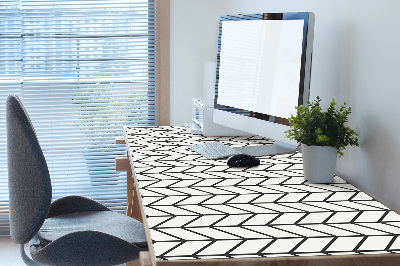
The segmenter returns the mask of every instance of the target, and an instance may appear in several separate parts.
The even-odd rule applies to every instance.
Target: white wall
[[[190,119],[190,98],[202,94],[202,65],[204,61],[213,60],[216,54],[218,19],[218,14],[255,13],[293,11],[310,11],[315,13],[316,20],[311,88],[311,99],[318,95],[325,100],[326,106],[332,97],[340,103],[346,101],[353,109],[350,119],[350,126],[356,129],[359,134],[361,142],[361,148],[348,148],[338,162],[337,173],[369,194],[395,210],[400,211],[400,134],[400,105],[399,101],[400,97],[400,32],[397,27],[400,23],[400,0],[338,0],[334,1],[308,0],[227,0],[221,1],[171,0],[171,15],[181,13],[171,22],[171,118],[172,124],[181,124]],[[199,37],[199,28],[208,31]],[[176,105],[179,100],[186,101],[185,105]],[[181,81],[182,71],[187,73]],[[176,21],[183,19],[187,21]]]
[[[218,32],[219,16],[224,14],[224,8],[225,0],[171,0],[171,57],[170,61],[171,71],[170,80],[171,116],[171,125],[183,125],[183,123],[191,121],[191,101],[193,97],[203,96],[203,89],[204,63],[208,61],[216,61],[218,40]]]

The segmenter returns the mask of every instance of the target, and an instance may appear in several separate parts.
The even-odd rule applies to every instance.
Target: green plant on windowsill
[[[311,102],[309,101],[307,106],[302,106],[296,107],[297,113],[296,117],[293,115],[288,119],[290,124],[290,129],[285,132],[287,137],[309,146],[330,146],[336,148],[340,158],[343,154],[343,151],[347,145],[355,146],[359,146],[357,135],[355,131],[346,126],[348,120],[348,116],[351,112],[351,108],[346,106],[345,102],[337,111],[335,107],[337,104],[333,98],[326,112],[322,111],[320,104],[321,100],[318,96],[315,101]]]

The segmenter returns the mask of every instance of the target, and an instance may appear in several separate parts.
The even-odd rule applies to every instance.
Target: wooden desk
[[[337,176],[332,184],[314,184],[303,181],[301,153],[286,155],[260,157],[261,166],[249,168],[231,168],[226,165],[225,160],[210,160],[188,149],[189,145],[216,140],[232,146],[239,146],[269,143],[268,140],[257,137],[232,137],[210,138],[190,134],[182,127],[136,128],[127,127],[123,130],[137,191],[140,195],[137,203],[140,207],[147,233],[149,246],[149,258],[152,265],[337,265],[400,265],[400,216]]]

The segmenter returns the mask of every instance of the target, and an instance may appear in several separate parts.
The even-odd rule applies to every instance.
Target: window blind
[[[83,1],[78,0],[10,0],[0,2],[0,111],[0,234],[5,235],[9,233],[5,121],[5,101],[8,93],[15,93],[21,98],[32,120],[49,167],[53,188],[53,200],[68,195],[80,195],[94,199],[117,211],[126,211],[126,173],[115,171],[114,161],[115,155],[125,155],[125,146],[114,144],[116,136],[122,136],[122,125],[152,126],[158,124],[157,103],[157,34],[156,5],[154,1],[110,0]]]

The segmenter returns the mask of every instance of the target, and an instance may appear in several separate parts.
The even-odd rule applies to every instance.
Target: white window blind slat
[[[0,215],[0,235],[9,235],[5,116],[5,100],[9,93],[20,95],[33,123],[50,170],[53,188],[53,199],[73,194],[85,196],[96,200],[117,211],[124,211],[126,207],[126,173],[115,172],[114,159],[116,155],[122,155],[126,153],[124,145],[114,145],[114,137],[122,135],[122,126],[127,125],[154,126],[158,124],[157,99],[157,23],[156,5],[154,0],[102,0],[92,1],[70,0],[8,0],[0,2]]]

